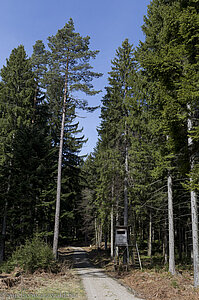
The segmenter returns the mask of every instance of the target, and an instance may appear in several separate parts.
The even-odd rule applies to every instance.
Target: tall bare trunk
[[[125,169],[124,186],[124,226],[128,226],[128,154],[127,137],[127,125],[125,120]],[[123,256],[123,263],[126,264],[128,260],[127,257],[128,256],[127,252],[128,250],[126,249]]]
[[[191,191],[191,206],[192,224],[192,231],[193,249],[193,257],[194,275],[194,286],[197,287],[199,286],[199,262],[198,239],[198,214],[197,203],[197,199],[195,191]],[[190,180],[191,182],[191,177]]]
[[[98,226],[98,248],[100,249],[101,248],[102,236],[102,226],[101,221]]]
[[[111,212],[111,256],[113,259],[114,253],[114,207],[112,203]]]
[[[116,226],[119,226],[119,197],[120,196],[116,195]]]
[[[197,287],[199,286],[199,263],[198,234],[198,215],[197,200],[197,196],[195,191],[191,189],[191,207],[192,227],[192,231],[193,251],[193,256],[194,276],[194,286]],[[188,133],[191,129],[192,131],[193,126],[191,116],[190,116],[188,120]],[[191,154],[190,157],[190,169],[192,170],[194,166],[194,162],[195,163],[193,154]],[[188,146],[191,152],[192,148],[193,141],[191,137],[189,137],[188,140]],[[190,105],[187,105],[187,106],[189,113],[191,109]],[[192,184],[192,179],[190,176],[190,181]]]
[[[98,246],[98,239],[97,226],[97,219],[95,216],[95,246],[96,250]]]
[[[173,204],[172,185],[172,178],[169,172],[167,180],[168,182],[168,213],[169,231],[169,271],[173,276],[175,273],[175,262],[174,245],[174,231],[173,212]]]
[[[152,213],[150,209],[149,218],[149,228],[148,243],[148,252],[147,254],[150,258],[152,254]]]
[[[61,182],[62,162],[63,147],[64,135],[64,130],[65,124],[66,110],[67,92],[68,92],[67,88],[68,82],[68,58],[67,56],[67,61],[65,78],[64,93],[63,105],[62,118],[61,130],[60,137],[59,153],[58,166],[57,188],[56,204],[55,219],[54,232],[53,249],[53,253],[56,260],[58,256],[58,251],[57,253],[58,247],[59,228],[60,212],[60,207],[61,187]]]
[[[128,155],[127,138],[127,126],[125,121],[125,170],[124,187],[124,226],[128,226]]]
[[[98,250],[101,246],[102,238],[102,226],[101,221],[97,220],[96,216],[95,219],[95,245]]]

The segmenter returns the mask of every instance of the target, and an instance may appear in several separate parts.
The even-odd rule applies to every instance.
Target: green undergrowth
[[[19,247],[13,252],[11,257],[5,262],[0,266],[0,271],[3,272],[9,273],[11,272],[17,267],[26,272],[34,273],[37,270],[43,270],[45,271],[56,268],[56,263],[54,259],[51,247],[39,238],[35,237],[31,240],[27,240],[25,244]]]

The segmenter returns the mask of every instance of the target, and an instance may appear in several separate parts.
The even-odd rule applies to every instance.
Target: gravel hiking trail
[[[88,260],[86,252],[82,248],[78,247],[73,247],[74,251],[74,268],[76,268],[77,272],[81,277],[87,296],[87,300],[104,300],[108,299],[113,300],[144,300],[135,296],[125,287],[112,278],[107,275],[100,269],[93,267]]]

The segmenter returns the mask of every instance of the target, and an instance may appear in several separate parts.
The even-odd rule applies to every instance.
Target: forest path
[[[87,300],[104,300],[108,299],[113,300],[142,300],[134,296],[130,291],[115,280],[107,275],[100,269],[93,267],[88,260],[86,252],[82,248],[78,247],[73,247],[74,251],[74,268],[76,268],[78,273],[81,277],[85,290],[87,294]]]

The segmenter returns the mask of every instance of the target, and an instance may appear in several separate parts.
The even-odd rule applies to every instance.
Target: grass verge
[[[61,259],[59,265],[59,271],[56,273],[41,271],[37,271],[32,274],[30,273],[22,273],[15,269],[12,273],[8,274],[4,273],[0,274],[0,299],[12,299],[41,300],[45,300],[49,299],[53,300],[62,299],[70,299],[85,300],[86,298],[85,292],[81,281],[78,275],[71,269],[72,265],[72,261],[70,255],[68,260],[65,256],[66,248],[60,252]]]

